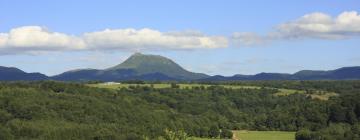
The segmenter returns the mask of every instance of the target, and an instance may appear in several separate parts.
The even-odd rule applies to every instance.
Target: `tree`
[[[307,129],[303,129],[299,131],[297,132],[296,132],[295,136],[296,140],[311,140],[311,132]]]
[[[208,137],[209,135],[208,134],[208,130],[210,130],[206,127],[202,127],[202,129],[201,127],[199,131],[200,133],[200,137]]]
[[[225,139],[229,139],[232,138],[233,134],[232,131],[231,131],[228,129],[222,129],[221,134],[220,132],[220,137]]]
[[[171,88],[180,88],[178,87],[180,86],[175,83],[171,83]]]
[[[209,135],[211,138],[215,138],[218,137],[220,132],[219,133],[219,129],[216,125],[212,125],[214,126],[211,126],[209,131]]]
[[[14,136],[12,135],[10,130],[9,129],[2,126],[0,126],[0,139],[3,140],[10,140],[14,139]]]
[[[341,106],[337,104],[335,104],[331,106],[330,109],[330,115],[329,117],[331,121],[336,122],[344,122],[346,119],[346,114],[347,114],[344,108]]]
[[[188,139],[188,135],[183,131],[181,130],[177,131],[173,131],[166,129],[165,130],[165,135],[164,139],[167,140],[186,140]]]

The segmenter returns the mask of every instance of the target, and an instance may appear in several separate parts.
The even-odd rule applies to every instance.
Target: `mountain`
[[[276,73],[260,73],[253,76],[247,78],[251,78],[251,80],[284,80],[288,79],[291,75],[290,74]]]
[[[133,77],[135,73],[133,70],[126,69],[122,70],[113,70],[109,71],[93,69],[82,69],[78,70],[75,70],[62,73],[62,74],[51,77],[51,78],[55,80],[66,81],[83,81],[96,80],[107,81],[126,80],[131,80],[131,77]]]
[[[331,71],[327,71],[311,70],[302,70],[300,71],[295,73],[291,76],[295,79],[311,80],[322,79],[326,79],[328,78],[330,73],[331,73]]]
[[[247,80],[359,80],[360,78],[360,66],[355,66],[357,67],[345,67],[333,70],[326,71],[312,70],[302,70],[293,74],[273,73],[261,73],[253,75],[236,75],[227,77],[216,75],[218,76],[213,76],[206,78],[200,80],[203,81],[226,81]]]
[[[331,71],[330,74],[331,72],[330,78],[335,79],[360,79],[360,66],[356,67],[345,67]]]
[[[38,73],[27,73],[19,69],[11,67],[6,67],[0,66],[0,81],[9,81],[24,80],[28,81],[39,80],[45,80],[49,78],[45,75]]]
[[[135,53],[125,61],[122,63],[114,67],[107,69],[108,70],[130,69],[134,70],[135,71],[137,75],[152,74],[157,73],[164,74],[164,75],[178,79],[187,80],[199,79],[203,78],[208,77],[207,75],[203,74],[190,72],[186,70],[171,60],[165,57],[158,55],[146,55],[139,53]]]
[[[157,55],[147,55],[139,53],[135,53],[122,63],[112,67],[102,70],[90,69],[76,70],[65,72],[59,75],[52,77],[53,79],[58,80],[68,81],[91,80],[113,81],[120,80],[135,80],[133,79],[142,80],[191,80],[202,79],[210,76],[203,74],[190,72],[186,70],[171,60],[165,57]]]
[[[345,67],[333,70],[324,71],[318,70],[302,70],[293,74],[279,73],[261,73],[253,75],[242,75],[238,74],[233,76],[220,76],[222,75],[209,76],[205,74],[189,72],[173,61],[165,57],[158,55],[147,55],[139,53],[135,53],[122,63],[106,69],[79,69],[65,72],[61,74],[49,77],[40,73],[27,73],[19,69],[10,67],[0,67],[0,81],[29,80],[49,80],[72,81],[87,81],[92,80],[111,81],[130,80],[171,81],[190,81],[194,80],[199,81],[226,81],[249,80],[360,80],[360,66],[354,67]]]

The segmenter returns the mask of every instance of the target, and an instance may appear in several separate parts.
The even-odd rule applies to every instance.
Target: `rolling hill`
[[[23,80],[31,81],[36,80],[43,80],[50,79],[47,76],[40,73],[27,73],[19,69],[11,67],[6,67],[0,66],[0,80],[2,81],[6,81]]]
[[[226,81],[247,80],[359,80],[360,78],[360,69],[359,65],[354,67],[345,67],[333,70],[326,71],[314,70],[302,70],[293,74],[279,73],[261,73],[253,75],[236,75],[227,77],[218,75],[216,76],[209,77],[204,79],[201,79],[201,81]]]

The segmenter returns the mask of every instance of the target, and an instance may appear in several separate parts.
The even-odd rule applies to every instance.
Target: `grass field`
[[[279,92],[275,94],[277,95],[280,96],[286,96],[292,94],[298,93],[303,94],[305,93],[305,91],[292,89],[279,89],[278,88]]]
[[[235,139],[240,140],[295,140],[295,132],[291,132],[277,131],[247,131],[244,130],[240,131],[233,131],[235,135]]]
[[[209,138],[200,138],[196,137],[192,137],[188,140],[221,140],[223,139],[219,139],[211,138],[213,139]]]
[[[101,84],[88,84],[89,86],[103,88],[116,89],[124,87],[126,88],[130,86],[149,86],[153,85],[154,88],[169,88],[172,86],[169,84],[103,84],[99,83]],[[226,88],[231,88],[236,89],[243,88],[256,89],[260,89],[260,87],[256,86],[250,86],[232,85],[220,85]],[[176,84],[181,88],[187,88],[198,87],[202,86],[206,88],[212,85],[200,84]]]
[[[151,86],[151,85],[155,88],[169,88],[172,86],[169,84],[164,84],[166,83],[160,84],[103,84],[99,83],[101,84],[88,84],[88,86],[101,88],[116,89],[123,88],[127,88],[130,86]],[[305,94],[305,91],[301,90],[290,89],[276,88],[280,91],[274,95],[281,96],[286,96],[297,93],[301,94]],[[322,92],[318,91],[314,94],[309,95],[314,99],[327,100],[330,98],[328,97],[337,96],[337,94],[336,93]],[[257,86],[253,86],[233,85],[220,85],[218,86],[222,86],[226,88],[239,89],[243,88],[250,89],[260,89],[261,87]],[[198,87],[202,86],[206,88],[212,85],[202,84],[176,84],[181,88],[187,88]],[[273,88],[271,87],[265,87],[268,88]]]
[[[127,88],[130,86],[151,86],[151,84],[101,84],[102,83],[98,84],[87,84],[92,87],[107,88],[112,89]],[[170,84],[152,84],[154,87],[155,88],[169,88],[170,86]]]
[[[295,132],[276,131],[252,131],[242,130],[240,131],[233,131],[234,135],[233,139],[236,140],[295,140]],[[193,137],[189,139],[192,140],[221,140],[219,139],[201,138]]]

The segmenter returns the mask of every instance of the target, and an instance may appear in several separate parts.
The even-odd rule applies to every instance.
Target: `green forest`
[[[150,82],[145,86],[133,86],[110,89],[87,86],[87,83],[76,83],[49,81],[40,81],[36,82],[0,82],[0,140],[39,140],[62,140],[66,139],[81,140],[140,140],[144,139],[169,140],[184,140],[196,137],[231,139],[233,130],[274,131],[288,131],[295,132],[296,140],[353,140],[360,139],[360,81],[260,81],[189,83],[197,85],[179,88],[178,83],[172,83],[170,87],[162,88],[155,88]],[[313,98],[312,94],[321,94],[321,92],[330,92],[338,94],[325,100]],[[305,91],[303,93],[297,93],[286,95],[277,95],[280,89],[289,89]],[[230,88],[223,85],[257,86],[261,88]],[[205,87],[201,84],[211,85]]]

